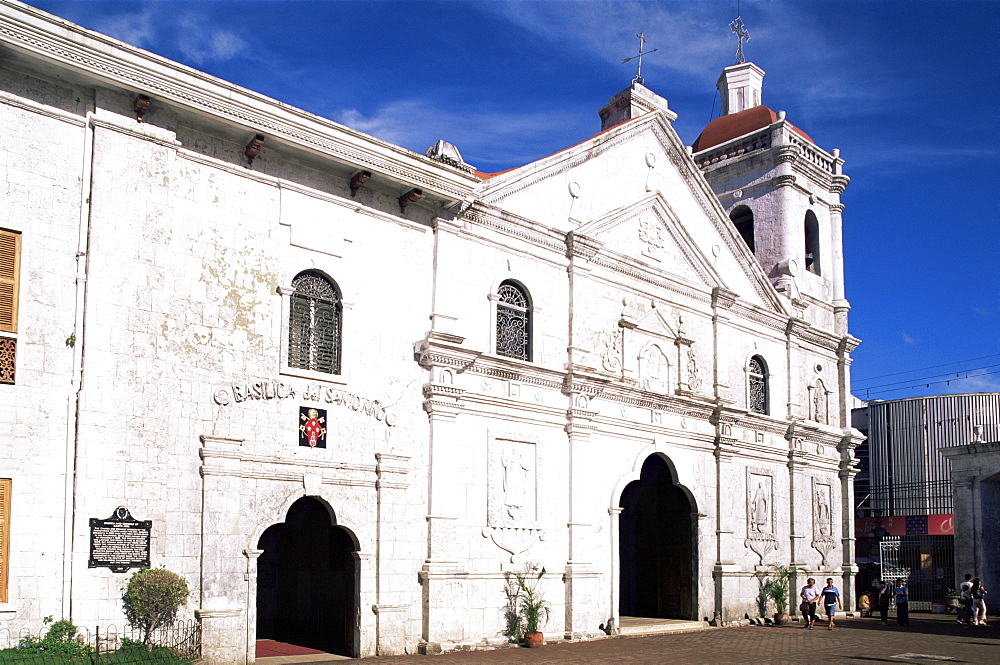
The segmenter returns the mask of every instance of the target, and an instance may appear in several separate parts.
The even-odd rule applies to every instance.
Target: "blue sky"
[[[935,394],[1000,390],[1000,224],[995,220],[1000,179],[1000,86],[996,78],[1000,1],[765,1],[743,0],[740,12],[751,34],[744,54],[766,71],[763,102],[806,131],[824,149],[840,148],[852,183],[843,196],[847,294],[852,304],[851,332],[864,341],[854,354],[855,395],[889,399]],[[657,52],[643,59],[645,85],[669,100],[681,138],[689,145],[719,109],[714,84],[723,67],[735,61],[735,39],[727,27],[738,11],[736,1],[617,2],[556,0],[301,2],[64,2],[35,0],[31,4],[64,18],[418,152],[442,138],[459,146],[467,162],[489,172],[524,164],[585,139],[600,130],[597,110],[628,84],[636,71],[620,59],[634,54],[640,29]]]

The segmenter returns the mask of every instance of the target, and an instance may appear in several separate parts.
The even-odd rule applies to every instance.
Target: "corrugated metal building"
[[[951,516],[953,509],[949,461],[938,452],[941,448],[967,444],[975,440],[1000,440],[1000,393],[978,393],[868,402],[865,406],[852,411],[852,424],[869,438],[857,449],[859,473],[855,480],[856,518],[859,561],[870,576],[888,579],[908,577],[913,598],[924,601],[940,600],[947,588],[955,585]]]

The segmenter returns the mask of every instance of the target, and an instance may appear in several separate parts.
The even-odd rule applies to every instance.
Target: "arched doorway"
[[[258,560],[257,637],[347,656],[356,656],[358,578],[355,552],[357,547],[351,535],[343,528],[336,525],[336,518],[324,503],[307,496],[295,502],[289,510],[285,522],[270,526],[261,536],[257,547],[263,551]]]
[[[694,618],[694,572],[697,568],[692,529],[692,515],[694,508],[684,489],[677,485],[674,474],[666,461],[660,455],[652,455],[645,460],[638,480],[629,483],[622,492],[620,503],[622,509],[619,518],[620,590],[620,616],[678,619],[690,620]]]

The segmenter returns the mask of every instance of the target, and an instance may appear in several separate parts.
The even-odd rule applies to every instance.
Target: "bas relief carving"
[[[821,379],[817,379],[814,385],[808,387],[808,392],[811,393],[808,397],[808,402],[811,413],[811,419],[816,422],[823,424],[829,424],[829,416],[828,399],[829,393],[826,389]]]
[[[614,373],[622,372],[622,329],[616,325],[609,333],[599,333],[598,347],[601,351],[602,366],[606,371]]]
[[[699,392],[701,387],[701,382],[698,371],[697,358],[693,348],[688,348],[687,355],[687,363],[688,383],[689,389],[693,392]]]
[[[490,433],[488,452],[488,470],[487,524],[482,535],[489,538],[500,548],[508,552],[512,563],[517,563],[519,557],[538,541],[544,539],[538,512],[538,494],[541,483],[540,447],[535,441],[513,435]]]
[[[651,392],[666,394],[670,393],[670,368],[668,359],[658,345],[653,344],[646,347],[639,356],[639,384],[641,389]]]
[[[768,553],[777,549],[777,543],[774,526],[774,507],[773,480],[772,476],[764,472],[747,469],[747,496],[746,500],[747,512],[747,533],[745,545],[759,556],[761,564]]]
[[[665,243],[663,227],[655,220],[645,216],[639,219],[639,237],[641,241],[645,245],[644,252],[651,256],[656,257],[664,247]]]
[[[813,535],[812,546],[821,554],[823,567],[827,566],[827,557],[835,545],[832,509],[833,505],[833,498],[832,487],[828,484],[820,483],[814,478],[812,482]]]

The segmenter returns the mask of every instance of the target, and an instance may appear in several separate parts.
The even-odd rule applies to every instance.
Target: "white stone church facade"
[[[94,518],[106,519],[120,507],[150,524],[150,563],[183,574],[194,591],[184,613],[202,620],[205,658],[218,663],[250,663],[257,638],[318,643],[350,656],[436,650],[502,639],[505,573],[531,561],[546,568],[542,586],[554,609],[546,634],[574,639],[598,636],[625,615],[729,622],[760,615],[758,576],[774,563],[794,564],[815,577],[835,577],[850,607],[853,591],[852,450],[861,439],[848,418],[850,353],[858,343],[847,331],[841,235],[842,160],[759,102],[764,71],[749,63],[728,67],[720,80],[725,109],[690,150],[677,136],[666,100],[635,82],[601,111],[602,132],[572,148],[500,175],[477,173],[446,145],[419,155],[7,0],[0,4],[0,251],[0,628],[37,630],[46,615],[64,616],[81,625],[121,619],[120,598],[128,575],[91,562]]]

